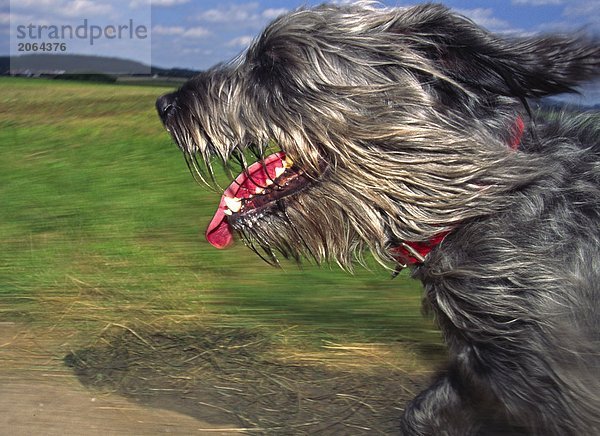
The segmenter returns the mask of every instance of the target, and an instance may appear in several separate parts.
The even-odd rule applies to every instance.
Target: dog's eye
[[[174,93],[169,93],[171,94],[166,94],[158,98],[156,102],[156,108],[159,116],[164,124],[169,116],[173,113],[175,109],[176,97]]]

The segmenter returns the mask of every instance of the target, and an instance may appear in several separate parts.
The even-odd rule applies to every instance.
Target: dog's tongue
[[[230,245],[233,241],[233,231],[227,220],[227,216],[225,213],[227,206],[225,201],[225,197],[242,199],[256,194],[257,187],[266,188],[268,180],[274,180],[276,177],[276,169],[283,167],[285,158],[285,153],[279,152],[270,155],[263,160],[255,163],[248,167],[247,171],[243,172],[237,176],[233,183],[226,189],[222,197],[216,212],[207,229],[205,235],[208,242],[215,247],[219,249],[223,249]]]

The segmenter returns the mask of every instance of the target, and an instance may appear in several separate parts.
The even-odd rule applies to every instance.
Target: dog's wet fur
[[[241,57],[197,75],[174,93],[159,98],[157,106],[161,119],[184,154],[193,174],[211,181],[213,161],[237,162],[247,170],[251,151],[260,162],[274,146],[285,153],[289,162],[283,175],[258,199],[245,198],[240,210],[227,211],[223,224],[271,263],[279,257],[333,261],[349,269],[367,251],[393,270],[398,261],[398,247],[405,241],[424,242],[443,234],[447,236],[421,261],[411,266],[413,276],[424,283],[426,304],[441,328],[451,356],[447,369],[407,406],[397,425],[403,435],[490,435],[495,434],[600,435],[600,199],[600,115],[533,110],[533,98],[573,91],[578,84],[600,77],[600,42],[587,34],[513,37],[494,35],[440,5],[429,4],[392,10],[362,3],[342,6],[328,5],[291,12],[273,21]]]

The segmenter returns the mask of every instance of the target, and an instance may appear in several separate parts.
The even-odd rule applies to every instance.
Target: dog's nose
[[[176,98],[175,93],[170,93],[162,96],[157,99],[156,103],[156,107],[158,114],[161,119],[163,123],[165,123],[169,114],[176,108],[174,104]]]

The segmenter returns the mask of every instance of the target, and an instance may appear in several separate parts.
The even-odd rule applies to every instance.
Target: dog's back
[[[485,435],[503,431],[507,434],[595,434],[600,427],[600,314],[598,310],[600,285],[600,113],[583,114],[543,110],[529,123],[517,150],[526,159],[534,159],[542,169],[535,180],[512,194],[513,203],[502,213],[458,228],[414,275],[425,282],[428,304],[434,312],[446,334],[452,355],[457,357],[448,373],[451,381],[462,386],[463,395],[476,399],[477,414],[486,417],[488,423],[476,433]],[[507,406],[507,410],[498,409],[498,401]],[[452,415],[448,415],[448,422],[453,422]],[[456,429],[448,434],[460,434]]]

